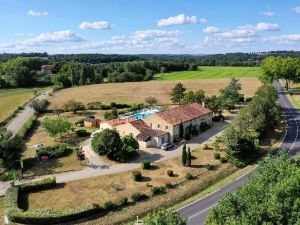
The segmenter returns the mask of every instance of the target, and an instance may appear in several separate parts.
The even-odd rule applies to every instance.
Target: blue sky
[[[38,52],[61,53],[118,53],[122,54],[149,53],[182,54],[180,53],[201,54],[233,52],[245,52],[279,50],[300,50],[300,0],[229,0],[223,1],[217,0],[108,0],[0,0],[0,21],[2,25],[0,32],[0,52]]]

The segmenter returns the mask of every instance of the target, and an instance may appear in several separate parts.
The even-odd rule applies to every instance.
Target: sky
[[[182,0],[0,0],[0,21],[2,25],[0,31],[0,53],[6,52],[11,53],[28,52],[69,53],[140,54],[207,54],[233,52],[255,52],[281,50],[300,50],[300,0]]]

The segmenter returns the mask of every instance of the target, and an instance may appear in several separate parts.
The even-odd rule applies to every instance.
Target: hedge
[[[71,149],[67,144],[61,143],[51,146],[43,147],[37,150],[36,152],[38,157],[44,156],[48,156],[50,158],[57,158],[62,157],[66,155],[72,151],[72,147]]]
[[[35,113],[33,113],[35,114],[30,117],[29,118],[24,124],[18,132],[17,134],[23,139],[25,138],[28,133],[33,127],[34,123],[35,124],[37,117]]]
[[[61,210],[37,209],[30,210],[24,211],[18,207],[19,196],[24,192],[28,192],[53,187],[56,185],[56,181],[55,177],[50,177],[43,180],[11,187],[8,189],[4,199],[6,209],[6,213],[10,221],[12,222],[28,224],[54,224],[67,222],[79,219],[90,216],[103,211],[103,209],[98,205],[94,204],[82,207]]]
[[[54,177],[49,177],[42,180],[19,185],[17,186],[19,187],[21,191],[32,192],[30,191],[35,191],[43,189],[55,187],[56,185],[56,178]]]

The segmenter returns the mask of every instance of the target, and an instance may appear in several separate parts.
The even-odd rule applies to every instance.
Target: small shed
[[[84,121],[84,126],[87,127],[99,127],[100,120],[99,119],[91,118],[86,118]]]

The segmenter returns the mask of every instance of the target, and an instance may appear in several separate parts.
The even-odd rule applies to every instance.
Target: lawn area
[[[141,170],[143,175],[143,182],[134,182],[132,176],[132,172],[126,172],[118,174],[87,179],[83,180],[68,182],[60,188],[57,188],[40,192],[30,193],[28,197],[28,207],[31,209],[37,208],[54,209],[60,209],[72,207],[76,207],[82,205],[86,205],[94,203],[103,205],[107,201],[111,200],[114,201],[123,196],[128,196],[129,198],[133,192],[142,192],[150,195],[151,186],[159,186],[164,185],[168,182],[175,184],[182,183],[185,179],[185,174],[189,172],[204,179],[218,170],[227,170],[234,167],[229,164],[222,164],[217,160],[213,156],[214,151],[210,150],[197,150],[193,152],[192,168],[182,166],[180,157],[155,164],[154,165],[151,170]],[[207,170],[206,165],[209,164],[215,165],[217,170]],[[167,176],[167,170],[173,170],[175,175],[172,177]],[[68,196],[67,200],[64,196]]]
[[[201,66],[198,71],[183,71],[175,72],[160,74],[156,75],[156,78],[160,80],[189,80],[208,79],[229,78],[235,77],[236,78],[254,77],[258,77],[260,75],[261,71],[260,67],[236,67],[214,66]]]
[[[72,99],[86,103],[99,101],[100,102],[106,104],[113,102],[130,104],[137,103],[144,103],[145,97],[153,96],[157,98],[159,104],[171,104],[170,95],[172,89],[178,81],[150,81],[146,82],[113,83],[98,84],[64,89],[56,92],[51,96],[49,98],[50,104],[50,108],[61,107],[64,102]],[[220,88],[224,88],[229,82],[231,78],[223,78],[221,79],[186,80],[179,81],[189,90],[203,89],[207,96],[218,94]],[[240,82],[242,86],[242,93],[244,93],[246,97],[254,95],[257,89],[261,84],[257,78],[240,78]]]
[[[44,88],[17,88],[13,89],[0,89],[0,122],[2,121],[13,112],[15,111],[18,106],[21,106],[34,96],[34,90],[38,91],[37,92],[37,93],[41,92],[46,89]]]

